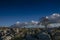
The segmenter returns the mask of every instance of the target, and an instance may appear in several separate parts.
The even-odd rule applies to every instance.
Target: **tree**
[[[51,23],[49,19],[45,17],[43,17],[40,19],[40,23],[38,24],[41,24],[45,26],[45,30],[48,34],[50,36],[51,40],[53,40],[51,33],[51,32],[48,31],[48,24],[50,24]]]

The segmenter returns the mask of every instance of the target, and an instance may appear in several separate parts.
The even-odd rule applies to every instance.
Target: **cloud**
[[[24,28],[22,27],[31,28],[45,28],[45,26],[40,24],[41,25],[37,25],[38,23],[38,21],[37,21],[31,20],[33,21],[21,23],[18,21],[17,20],[17,24],[16,24],[11,27],[19,27]],[[48,25],[48,28],[59,27],[60,25],[59,21],[60,23],[60,14],[56,13],[53,14],[49,16],[47,16],[45,17],[51,21],[51,22],[55,22],[56,23],[52,23]]]
[[[53,14],[49,16],[46,16],[46,18],[47,18],[53,22],[60,22],[60,14],[56,13]]]
[[[53,20],[54,19],[59,18],[60,16],[60,14],[55,13],[50,16]]]
[[[21,22],[17,21],[16,24],[19,24]]]

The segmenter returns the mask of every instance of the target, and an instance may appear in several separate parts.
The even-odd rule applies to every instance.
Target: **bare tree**
[[[53,38],[50,31],[49,33],[48,30],[48,24],[50,24],[51,23],[48,18],[44,17],[43,16],[40,20],[40,23],[38,24],[41,24],[45,26],[45,30],[49,36],[50,36],[51,40],[53,40]]]

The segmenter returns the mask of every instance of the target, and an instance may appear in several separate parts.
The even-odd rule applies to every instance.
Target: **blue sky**
[[[40,20],[38,19],[44,16],[48,16],[54,13],[60,13],[60,0],[0,0],[0,26],[5,26],[3,25],[9,26],[13,24],[18,21],[22,22],[34,20],[37,21]]]

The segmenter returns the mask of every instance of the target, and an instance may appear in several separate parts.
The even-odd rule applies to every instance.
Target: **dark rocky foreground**
[[[0,28],[0,40],[60,40],[60,29],[58,28],[52,28],[47,30],[39,28],[11,28],[4,27]]]

